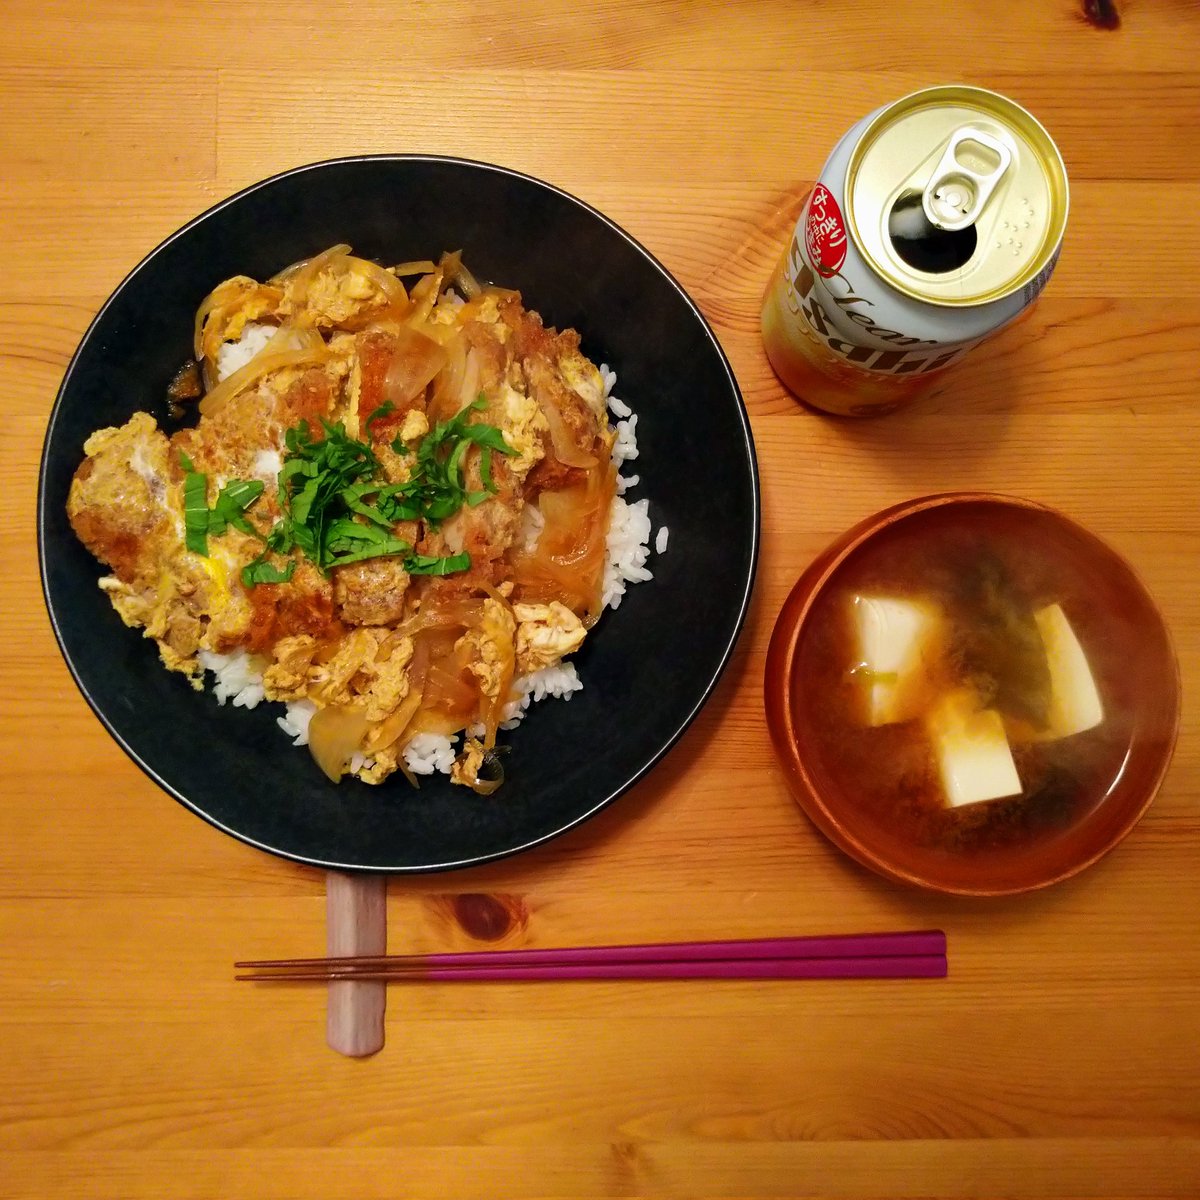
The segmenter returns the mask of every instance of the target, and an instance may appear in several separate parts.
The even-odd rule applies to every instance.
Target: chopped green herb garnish
[[[468,569],[471,561],[469,553],[463,552],[458,554],[442,557],[413,554],[406,559],[405,568],[410,575],[431,575],[440,576]]]
[[[180,462],[185,473],[184,494],[185,543],[189,551],[206,556],[208,552],[207,539],[209,516],[207,505],[207,477],[202,473],[196,471],[193,462],[185,453],[180,452]]]
[[[491,474],[491,466],[492,450],[491,446],[483,445],[481,449],[481,460],[480,465],[481,477],[486,491],[494,493],[496,489]],[[472,498],[468,495],[468,502],[472,502]]]
[[[267,584],[287,582],[292,578],[296,565],[295,560],[288,561],[285,568],[281,570],[265,560],[265,553],[243,568],[241,574],[241,579],[244,586],[254,586],[258,584]]]
[[[435,527],[458,511],[465,503],[474,506],[497,491],[491,472],[493,450],[511,456],[517,452],[507,444],[500,429],[484,423],[470,423],[471,415],[487,406],[482,395],[453,418],[438,423],[422,441],[418,448],[411,481],[405,487],[419,503],[422,517]],[[480,470],[485,490],[469,493],[465,490],[462,477],[462,465],[466,452],[473,443],[481,449]],[[402,454],[411,453],[398,436],[393,442],[393,449]]]
[[[180,463],[185,473],[184,493],[185,543],[189,551],[208,557],[208,536],[222,536],[230,525],[252,536],[261,536],[245,516],[246,511],[264,491],[265,486],[261,480],[231,480],[221,488],[214,506],[210,511],[207,505],[207,475],[196,470],[193,462],[186,453],[180,452]]]
[[[236,479],[228,482],[221,490],[209,515],[208,533],[219,537],[230,524],[244,533],[260,536],[244,514],[266,488],[261,480],[242,480]]]
[[[486,406],[482,396],[455,417],[440,423],[420,442],[408,481],[396,484],[381,481],[382,467],[370,445],[349,437],[342,423],[321,422],[324,437],[316,441],[306,420],[286,432],[284,463],[278,477],[278,496],[283,515],[266,536],[264,552],[242,571],[243,584],[287,582],[296,564],[293,559],[284,571],[266,561],[269,555],[303,554],[327,576],[334,568],[378,557],[399,556],[410,575],[444,575],[469,569],[471,561],[469,553],[435,556],[416,554],[410,542],[395,535],[396,524],[419,520],[435,528],[467,504],[474,506],[496,491],[491,469],[493,452],[516,453],[504,440],[501,430],[491,425],[470,423],[471,414]],[[257,496],[227,484],[213,512],[239,529],[245,509]],[[471,445],[480,446],[483,491],[467,493],[463,481],[464,458]],[[365,427],[395,410],[386,402],[369,415]],[[392,447],[404,455],[412,453],[398,437]]]
[[[439,423],[420,443],[409,479],[401,485],[379,481],[383,471],[371,446],[349,437],[343,424],[321,421],[325,437],[315,441],[306,420],[287,431],[283,465],[278,476],[278,494],[283,515],[265,539],[264,552],[241,572],[245,585],[288,582],[296,565],[294,558],[285,571],[267,561],[271,553],[285,557],[297,550],[327,576],[333,568],[374,558],[401,557],[409,575],[447,575],[470,568],[469,553],[438,555],[414,553],[411,543],[395,535],[395,526],[404,521],[423,521],[435,528],[467,504],[478,504],[497,489],[492,480],[492,451],[515,455],[497,426],[468,424],[471,415],[486,405],[482,396],[456,417]],[[463,459],[471,445],[481,446],[480,474],[486,491],[467,493],[462,482]],[[225,522],[236,525],[246,508],[235,508],[248,493],[238,491],[228,497],[229,516],[216,500]],[[386,402],[367,417],[366,426],[395,410]],[[393,448],[406,455],[412,452],[397,438]]]
[[[367,418],[365,422],[364,427],[369,434],[371,425],[377,420],[381,420],[390,415],[395,411],[395,405],[390,401],[385,401],[374,410]]]

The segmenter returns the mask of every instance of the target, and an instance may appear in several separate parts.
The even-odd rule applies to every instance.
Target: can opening
[[[1045,129],[1024,109],[1002,96],[980,89],[954,85],[923,89],[877,111],[854,127],[844,150],[841,143],[825,172],[840,180],[845,171],[843,210],[849,238],[870,269],[903,297],[949,310],[982,307],[1013,296],[1012,306],[1041,286],[1061,243],[1069,204],[1069,189],[1061,156]]]
[[[923,192],[909,189],[898,197],[888,216],[888,231],[894,250],[901,260],[914,269],[931,274],[943,274],[962,268],[975,254],[978,238],[974,223],[959,229],[947,230],[934,225],[925,214]]]

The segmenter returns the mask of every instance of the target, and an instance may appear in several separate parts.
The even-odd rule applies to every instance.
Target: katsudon
[[[441,771],[478,793],[494,792],[503,777],[496,736],[519,721],[531,699],[569,695],[582,685],[568,657],[580,648],[606,608],[618,604],[627,584],[651,578],[648,503],[625,501],[621,465],[636,455],[636,415],[611,393],[613,375],[582,354],[578,333],[547,328],[516,291],[479,284],[456,254],[385,268],[339,244],[262,282],[240,275],[219,284],[197,308],[191,360],[169,388],[172,411],[199,410],[195,423],[176,428],[146,412],[90,435],[70,489],[67,514],[79,539],[108,570],[99,582],[122,621],[155,641],[164,665],[201,689],[212,671],[217,698],[250,707],[263,698],[288,706],[280,722],[332,781],[350,775],[368,783]]]

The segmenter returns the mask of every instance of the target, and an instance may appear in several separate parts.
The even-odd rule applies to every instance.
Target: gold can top
[[[1061,155],[1047,132],[1029,112],[996,92],[962,86],[940,86],[919,91],[888,106],[867,126],[849,160],[845,187],[850,233],[860,252],[889,284],[916,299],[943,306],[979,305],[1005,297],[1029,285],[1039,288],[1055,259],[1065,228],[1069,203],[1068,180]]]

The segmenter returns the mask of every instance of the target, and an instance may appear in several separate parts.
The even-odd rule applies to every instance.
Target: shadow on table
[[[905,484],[914,495],[951,489],[997,485],[991,477],[990,462],[1003,452],[1014,414],[1021,406],[1035,403],[1037,383],[1047,370],[1038,343],[1046,331],[1041,322],[1026,320],[977,349],[927,394],[900,410],[874,418],[821,416],[828,420],[832,436],[871,456]]]
[[[518,886],[523,890],[535,887],[543,876],[561,870],[564,862],[605,855],[608,846],[683,785],[694,764],[718,732],[747,674],[757,669],[757,661],[744,651],[753,643],[757,606],[753,606],[733,657],[707,704],[674,746],[642,781],[586,822],[550,842],[513,857],[477,867],[416,880],[395,880],[393,886],[402,890],[411,881],[419,891],[426,891],[431,880],[441,879],[441,888],[448,892],[469,892]]]

